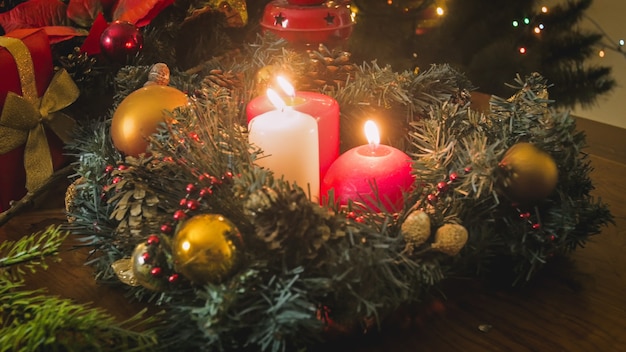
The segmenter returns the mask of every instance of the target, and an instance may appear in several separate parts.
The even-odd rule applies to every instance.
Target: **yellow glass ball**
[[[505,176],[503,180],[503,187],[505,194],[516,201],[530,202],[540,200],[550,195],[554,190],[557,184],[558,178],[558,170],[557,165],[553,158],[547,153],[530,143],[524,142],[520,142],[510,147],[506,152],[499,165],[505,172]]]
[[[233,270],[237,261],[239,247],[241,243],[241,236],[236,226],[222,215],[214,214],[204,214],[194,216],[183,223],[175,235],[172,248],[175,270],[196,284],[202,284],[210,282],[219,282],[226,278]]]
[[[156,132],[159,124],[165,121],[164,110],[170,111],[187,104],[188,100],[187,96],[181,91],[175,88],[169,86],[155,85],[151,85],[139,89],[128,95],[119,105],[113,114],[110,133],[113,141],[113,145],[120,151],[127,155],[136,156],[146,151],[148,144],[147,137]]]

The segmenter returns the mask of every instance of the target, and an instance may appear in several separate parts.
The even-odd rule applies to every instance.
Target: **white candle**
[[[268,97],[278,109],[270,111],[257,116],[249,122],[249,142],[263,150],[263,155],[256,161],[257,165],[269,169],[278,177],[283,177],[288,181],[297,185],[306,191],[310,190],[310,198],[316,202],[319,198],[320,179],[319,174],[319,145],[317,120],[312,116],[295,110],[287,106],[277,93],[268,88]]]

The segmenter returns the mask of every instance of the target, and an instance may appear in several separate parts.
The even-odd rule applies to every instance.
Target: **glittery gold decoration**
[[[77,194],[77,186],[85,182],[85,178],[81,177],[70,184],[67,189],[65,195],[65,208],[67,216],[68,223],[71,223],[75,221],[75,218],[69,215],[71,213],[75,210],[74,204],[73,204]]]
[[[430,218],[428,214],[421,210],[416,210],[409,214],[401,226],[401,231],[406,243],[406,249],[410,252],[416,247],[427,241],[431,234],[431,227]]]
[[[438,228],[435,235],[435,242],[431,244],[431,248],[445,254],[452,256],[457,255],[465,245],[468,239],[468,231],[464,226],[457,224],[445,224]]]
[[[137,281],[133,272],[133,260],[130,258],[126,258],[115,261],[111,265],[113,270],[117,277],[125,284],[132,286],[138,286],[140,285]]]
[[[202,284],[210,282],[220,282],[230,274],[236,264],[241,237],[239,232],[235,225],[221,215],[213,214],[202,214],[193,217],[183,223],[174,237],[172,252],[175,270],[196,284]]]

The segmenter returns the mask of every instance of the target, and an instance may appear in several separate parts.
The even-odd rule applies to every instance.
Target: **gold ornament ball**
[[[401,226],[401,232],[408,245],[415,247],[420,245],[427,241],[431,234],[431,224],[429,215],[425,212],[421,210],[416,210],[409,214]]]
[[[231,273],[237,263],[239,246],[241,245],[241,236],[236,226],[222,215],[214,214],[204,214],[191,217],[182,224],[175,235],[172,248],[175,270],[196,284],[214,283],[222,281]]]
[[[452,256],[457,255],[465,245],[468,239],[468,230],[463,226],[458,224],[454,224],[445,224],[438,228],[435,234],[435,241],[431,244],[431,248],[445,254]]]
[[[146,152],[148,144],[147,138],[157,131],[159,124],[165,121],[164,110],[170,111],[187,104],[188,100],[187,96],[179,90],[170,86],[156,85],[152,85],[138,89],[127,96],[119,105],[113,114],[110,133],[115,147],[126,155],[137,156],[142,153]]]
[[[134,286],[138,284],[148,289],[155,291],[163,291],[166,287],[166,281],[153,276],[151,272],[153,266],[146,262],[146,257],[143,255],[148,252],[148,245],[144,242],[136,246],[131,256],[132,276],[126,278],[124,282]]]
[[[530,143],[524,142],[520,142],[510,147],[506,152],[498,166],[504,171],[504,176],[502,182],[502,188],[505,194],[513,200],[521,202],[530,202],[540,200],[550,195],[555,189],[558,179],[558,169],[556,163],[552,157],[547,153]]]

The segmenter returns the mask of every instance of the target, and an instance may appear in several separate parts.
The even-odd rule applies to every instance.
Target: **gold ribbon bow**
[[[43,96],[39,99],[36,88],[33,63],[28,48],[21,40],[8,37],[0,37],[0,45],[6,48],[14,58],[17,64],[22,90],[22,97],[12,92],[8,92],[0,117],[0,154],[6,153],[25,143],[24,162],[26,173],[26,188],[30,193],[40,187],[54,172],[48,142],[45,132],[44,125],[48,126],[64,143],[69,141],[75,121],[59,111],[73,103],[79,97],[79,90],[68,73],[64,70],[57,71]]]

